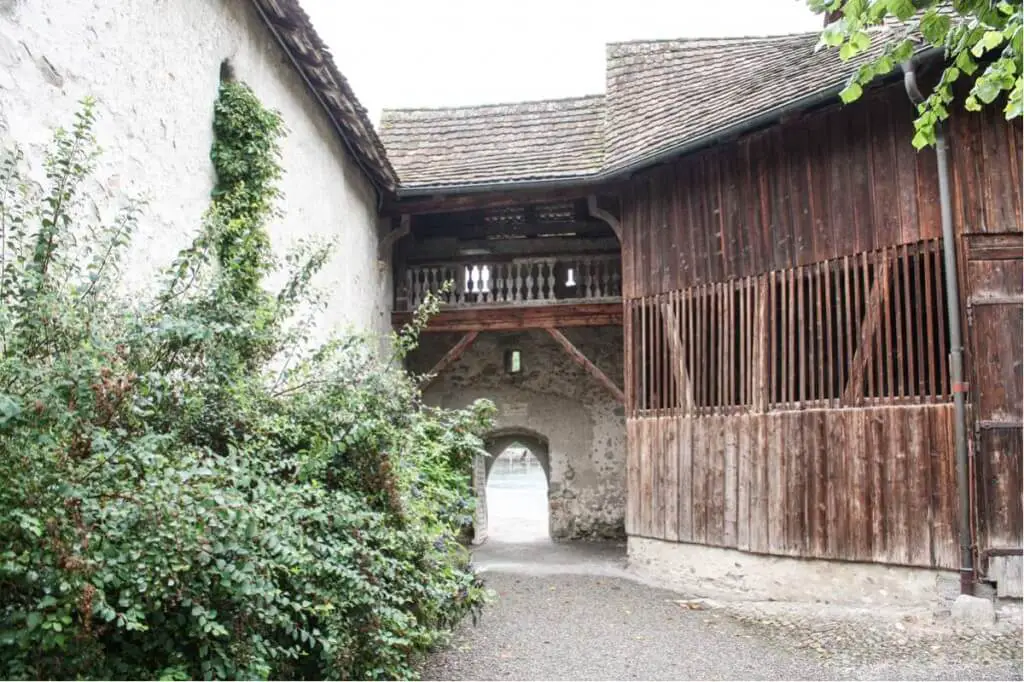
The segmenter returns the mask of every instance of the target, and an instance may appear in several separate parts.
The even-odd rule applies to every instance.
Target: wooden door
[[[967,313],[972,386],[971,393],[974,414],[975,494],[976,541],[980,550],[1018,548],[1022,546],[1022,413],[1022,322],[1024,292],[1022,288],[1022,237],[1020,233],[1007,234],[974,234],[965,236]]]

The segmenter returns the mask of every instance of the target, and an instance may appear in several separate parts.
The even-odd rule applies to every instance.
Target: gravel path
[[[624,569],[623,547],[538,544],[511,545],[490,542],[475,552],[475,561],[496,597],[475,626],[469,621],[458,629],[450,646],[429,658],[422,673],[425,679],[476,680],[526,679],[545,680],[785,679],[1022,679],[1020,624],[975,632],[955,631],[948,623],[922,622],[918,615],[827,610],[814,606],[720,602],[693,599],[639,582]]]

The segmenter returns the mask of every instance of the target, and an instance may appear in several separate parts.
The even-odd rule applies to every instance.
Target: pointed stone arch
[[[524,445],[538,461],[550,486],[551,475],[550,448],[548,437],[532,429],[517,426],[494,429],[484,439],[484,448],[489,456],[478,455],[475,459],[473,473],[473,487],[477,502],[473,528],[473,544],[482,544],[487,538],[487,482],[493,466],[498,457],[508,448],[517,443]]]

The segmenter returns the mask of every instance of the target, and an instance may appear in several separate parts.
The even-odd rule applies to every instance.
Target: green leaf
[[[1003,42],[1004,36],[1002,32],[989,30],[984,33],[971,49],[971,53],[976,57],[980,58],[988,51],[994,48]]]
[[[912,0],[888,0],[888,8],[890,12],[903,22],[909,19],[916,13],[916,8]]]
[[[869,34],[864,31],[858,31],[851,37],[851,41],[858,53],[867,50],[871,45],[872,40]]]
[[[956,55],[955,64],[964,74],[969,76],[974,74],[977,69],[977,65],[969,51],[963,50]]]
[[[920,23],[920,30],[925,39],[936,46],[944,44],[947,35],[950,29],[950,20],[948,16],[944,14],[940,14],[933,8],[924,15]]]
[[[862,87],[857,82],[851,82],[838,94],[843,103],[848,104],[858,99],[863,93]]]
[[[992,79],[983,78],[979,78],[976,82],[971,94],[985,104],[989,104],[997,98],[1002,90]]]
[[[42,621],[42,614],[38,612],[32,612],[28,614],[26,621],[26,626],[30,629],[34,629],[39,626]]]

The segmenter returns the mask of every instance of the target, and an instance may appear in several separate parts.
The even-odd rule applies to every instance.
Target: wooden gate
[[[1022,234],[989,234],[965,235],[967,309],[972,377],[971,394],[974,412],[974,473],[976,540],[980,551],[1013,549],[1022,547],[1022,420],[1022,301],[1024,297],[1022,290]]]

